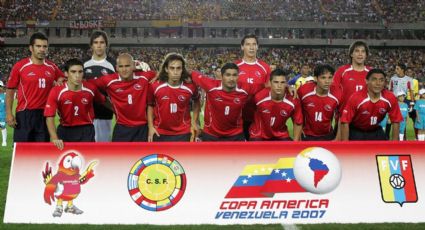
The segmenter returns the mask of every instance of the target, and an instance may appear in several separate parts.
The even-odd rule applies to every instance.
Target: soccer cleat
[[[67,213],[70,213],[78,215],[83,213],[83,211],[79,209],[74,205],[73,205],[70,207],[67,206],[64,211]]]
[[[56,206],[56,207],[52,215],[54,216],[52,217],[61,217],[63,210],[62,206]]]

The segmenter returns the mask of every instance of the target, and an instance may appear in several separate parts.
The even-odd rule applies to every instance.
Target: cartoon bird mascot
[[[83,174],[80,176],[80,169],[82,165],[82,160],[80,156],[74,152],[70,152],[63,156],[59,163],[59,167],[57,173],[52,177],[52,169],[47,161],[45,169],[42,173],[43,178],[46,185],[44,192],[44,199],[47,204],[51,205],[51,201],[55,201],[57,198],[57,205],[53,213],[53,217],[61,217],[63,210],[62,202],[67,201],[68,203],[64,211],[68,213],[76,214],[78,215],[83,213],[83,211],[79,209],[73,204],[73,200],[78,196],[81,190],[80,188],[81,184],[85,184],[88,180],[94,176],[92,168],[96,165],[96,161],[91,162]]]

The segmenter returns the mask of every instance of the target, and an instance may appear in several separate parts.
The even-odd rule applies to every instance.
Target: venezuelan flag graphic
[[[247,165],[242,172],[232,187],[227,194],[225,198],[256,198],[273,197],[275,193],[294,192],[305,192],[305,190],[299,185],[294,176],[293,167],[295,158],[280,158],[276,164],[269,164]]]
[[[295,177],[293,169],[295,160],[295,158],[280,158],[274,168],[273,172],[269,176],[262,190],[263,193],[270,194],[278,193],[297,192],[306,192],[298,183]]]
[[[397,203],[401,206],[405,203],[415,203],[418,199],[412,164],[411,160],[410,155],[377,155],[376,157],[382,198],[384,202],[389,203]]]

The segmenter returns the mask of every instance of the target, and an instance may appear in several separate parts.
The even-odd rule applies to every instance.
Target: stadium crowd
[[[270,0],[266,1],[254,0],[198,0],[194,1],[184,0],[180,1],[172,0],[93,0],[82,3],[75,1],[31,0],[27,1],[19,0],[2,0],[0,4],[0,20],[61,20],[102,19],[139,20],[164,20],[168,19],[181,20],[189,19],[202,20],[246,20],[301,21],[334,22],[382,22],[386,23],[401,22],[406,22],[410,23],[425,20],[425,9],[423,1],[417,0],[398,1],[390,0],[349,0],[345,1],[325,0],[316,1],[310,0]]]
[[[240,49],[236,48],[219,48],[215,47],[207,48],[177,48],[155,47],[131,48],[120,48],[112,47],[110,51],[111,56],[116,57],[120,53],[127,52],[133,54],[135,59],[147,62],[153,70],[158,70],[164,56],[168,53],[173,52],[182,53],[186,58],[189,64],[193,64],[192,69],[196,69],[208,75],[213,75],[213,71],[218,67],[225,63],[235,60],[240,56]],[[348,58],[346,49],[332,48],[260,48],[258,54],[265,62],[290,71],[291,76],[299,74],[301,65],[305,63],[309,65],[310,69],[313,69],[315,65],[325,63],[330,64],[336,68],[346,63]],[[401,62],[414,69],[416,77],[420,82],[421,86],[425,81],[425,50],[421,49],[372,49],[371,54],[367,61],[368,65],[385,70],[389,76],[393,75],[396,63]],[[49,47],[49,58],[60,66],[72,57],[77,57],[83,59],[87,59],[91,52],[85,48]],[[30,54],[26,47],[24,48],[6,48],[0,49],[0,54],[3,58],[3,62],[0,63],[0,71],[3,75],[5,81],[14,63]]]

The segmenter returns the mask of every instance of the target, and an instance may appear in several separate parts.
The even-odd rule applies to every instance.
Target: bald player
[[[116,124],[113,131],[112,140],[114,142],[120,142],[147,141],[147,136],[148,132],[146,112],[147,108],[147,96],[149,81],[155,76],[155,72],[151,71],[143,72],[142,71],[134,72],[135,69],[133,57],[128,53],[124,53],[118,56],[116,68],[117,73],[111,74],[95,80],[96,85],[101,89],[105,90],[110,97],[116,117]]]

